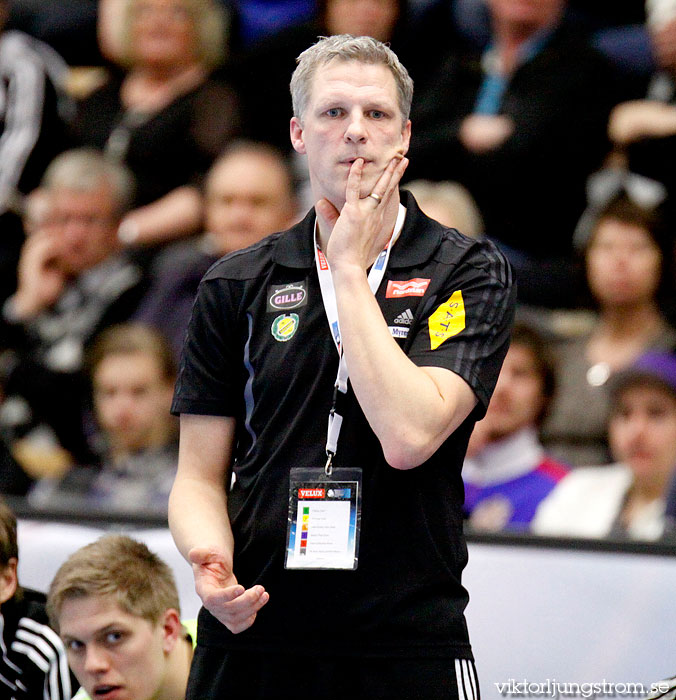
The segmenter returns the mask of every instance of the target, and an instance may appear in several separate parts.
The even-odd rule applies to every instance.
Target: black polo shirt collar
[[[404,268],[420,266],[430,260],[441,241],[443,228],[440,224],[430,228],[428,219],[426,227],[420,222],[423,216],[413,196],[407,191],[400,191],[401,202],[408,209],[401,236],[392,250],[388,268]],[[314,264],[314,230],[315,212],[313,207],[301,222],[278,237],[273,253],[273,262],[291,268],[311,268]],[[425,236],[419,234],[420,230],[426,230]]]

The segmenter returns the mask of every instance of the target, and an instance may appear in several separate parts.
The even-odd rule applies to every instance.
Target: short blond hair
[[[133,174],[125,165],[111,158],[104,153],[93,148],[83,147],[65,151],[56,156],[47,167],[42,177],[41,186],[47,192],[58,189],[65,189],[80,192],[93,193],[103,186],[108,187],[115,209],[116,215],[121,217],[131,208],[135,193],[135,183]]]
[[[334,60],[355,61],[372,65],[383,65],[389,69],[393,76],[397,91],[398,103],[403,123],[409,119],[413,95],[413,82],[406,69],[392,50],[385,44],[371,37],[342,34],[328,37],[319,37],[318,41],[300,54],[296,60],[297,66],[292,76],[290,86],[294,116],[302,122],[310,99],[313,79],[318,69]]]
[[[166,338],[160,331],[149,325],[137,322],[112,325],[103,330],[97,337],[88,355],[87,362],[90,374],[93,375],[103,360],[110,356],[142,354],[153,358],[156,362],[162,378],[170,382],[174,382],[177,370],[176,362],[171,347]]]
[[[121,609],[130,614],[156,624],[167,609],[174,609],[180,614],[179,598],[173,574],[169,566],[144,544],[124,535],[106,535],[78,550],[67,559],[58,570],[50,586],[47,601],[47,611],[52,627],[59,632],[59,619],[63,605],[66,601],[93,596],[108,597],[117,602]]]
[[[188,11],[194,22],[197,39],[197,56],[200,62],[208,69],[212,69],[220,65],[226,57],[226,40],[229,22],[225,9],[214,0],[180,0]],[[134,57],[131,30],[135,6],[139,0],[125,0],[125,7],[120,28],[120,49],[119,61],[124,67],[128,68],[134,65]]]

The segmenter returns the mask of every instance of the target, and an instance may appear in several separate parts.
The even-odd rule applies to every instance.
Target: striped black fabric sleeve
[[[480,700],[480,694],[478,680],[474,662],[468,659],[455,659],[455,668],[456,680],[458,691],[458,700]]]
[[[27,617],[21,617],[12,640],[8,643],[2,634],[0,668],[0,697],[5,697],[11,700],[70,700],[73,692],[65,649],[58,635],[47,625]],[[4,626],[4,621],[0,615],[0,626]]]

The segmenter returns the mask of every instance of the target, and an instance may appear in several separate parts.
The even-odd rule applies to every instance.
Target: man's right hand
[[[14,297],[14,311],[21,320],[30,320],[36,316],[42,311],[50,307],[57,301],[63,290],[66,282],[66,276],[59,263],[59,253],[57,241],[49,235],[37,233],[28,238],[22,249],[18,270],[18,287]]]
[[[262,586],[256,585],[248,589],[239,585],[226,556],[220,552],[207,548],[194,547],[187,553],[193,569],[196,590],[206,609],[234,634],[244,631],[254,623],[258,612],[269,600],[269,595]]]

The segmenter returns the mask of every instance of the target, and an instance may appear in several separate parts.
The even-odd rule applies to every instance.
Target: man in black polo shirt
[[[510,269],[491,243],[474,241],[423,216],[410,194],[400,199],[398,184],[407,164],[412,82],[394,54],[379,41],[342,35],[323,39],[302,54],[291,82],[294,111],[290,134],[294,149],[307,155],[315,207],[299,225],[217,262],[202,280],[188,332],[172,411],[181,415],[181,455],[170,503],[170,525],[178,547],[192,565],[203,604],[187,698],[280,698],[302,693],[311,698],[476,698],[478,689],[464,617],[467,595],[459,580],[467,557],[462,531],[462,461],[474,422],[483,415],[507,349],[514,299]]]

